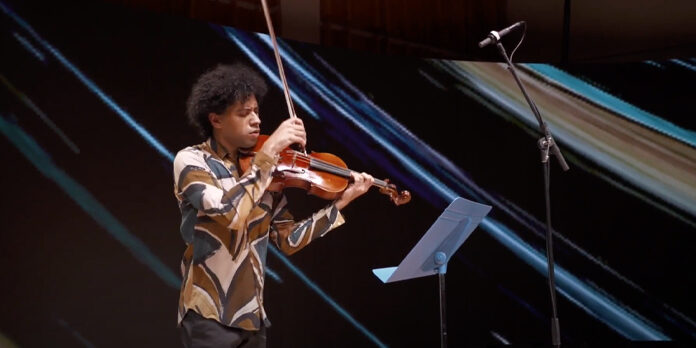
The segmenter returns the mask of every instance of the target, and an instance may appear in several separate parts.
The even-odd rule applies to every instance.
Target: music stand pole
[[[447,338],[446,315],[445,276],[447,268],[447,258],[445,253],[441,251],[436,252],[434,257],[438,272],[439,286],[440,312],[441,344],[441,348],[447,348]]]

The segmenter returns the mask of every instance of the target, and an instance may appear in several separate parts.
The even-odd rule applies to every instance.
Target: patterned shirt
[[[287,201],[284,194],[266,191],[272,180],[272,172],[277,160],[261,152],[256,154],[249,169],[240,176],[238,169],[237,153],[230,153],[210,137],[206,142],[180,150],[174,159],[174,190],[182,216],[180,232],[187,246],[182,259],[181,268],[183,278],[178,309],[178,321],[179,325],[188,310],[192,310],[204,317],[215,320],[225,325],[248,330],[259,330],[262,325],[269,325],[263,305],[263,294],[265,261],[269,239],[284,253],[291,254],[301,249],[313,240],[344,223],[343,217],[333,203],[318,211],[304,221],[296,222],[286,210]]]

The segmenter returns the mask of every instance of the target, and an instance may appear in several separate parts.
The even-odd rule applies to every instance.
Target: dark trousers
[[[212,348],[223,347],[266,348],[266,328],[262,327],[260,331],[247,331],[242,329],[225,326],[214,320],[208,319],[201,316],[197,313],[192,311],[188,311],[183,320],[180,329],[180,334],[184,347],[189,348]]]

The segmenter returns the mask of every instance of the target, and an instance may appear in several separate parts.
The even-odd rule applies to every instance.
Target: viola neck
[[[335,165],[312,158],[309,165],[311,169],[313,169],[325,172],[339,176],[348,179],[352,178],[351,174],[353,171],[349,169],[336,166]],[[382,180],[374,178],[373,185],[381,188],[389,188],[388,183]]]

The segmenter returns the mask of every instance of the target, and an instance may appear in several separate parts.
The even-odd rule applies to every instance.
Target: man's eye
[[[254,109],[248,108],[249,109],[244,109],[240,110],[238,114],[243,117],[249,116],[252,112],[256,112],[254,113],[258,114],[258,109]]]

